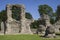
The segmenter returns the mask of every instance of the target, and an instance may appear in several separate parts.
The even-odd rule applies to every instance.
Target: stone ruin
[[[17,5],[15,4],[15,5],[11,5],[11,4],[9,4],[6,6],[6,10],[7,10],[7,19],[5,23],[5,26],[3,22],[1,23],[1,31],[0,31],[0,34],[33,34],[33,32],[31,31],[31,29],[30,29],[30,24],[35,21],[33,19],[27,19],[25,18],[25,8],[24,5]],[[41,17],[42,20],[44,20],[44,23],[39,25],[39,28],[36,30],[38,31],[45,34],[44,35],[45,37],[52,37],[52,38],[55,37],[55,32],[60,32],[60,23],[59,24],[60,20],[55,23],[54,25],[50,24],[50,19],[48,15],[44,14]],[[20,12],[19,12],[19,19],[21,19],[18,21],[12,18],[12,8],[14,6],[20,9]],[[44,24],[44,23],[46,23]],[[42,30],[42,31],[41,31]]]
[[[42,17],[41,18],[40,21],[44,22],[40,24],[38,29],[42,30],[45,30],[41,33],[45,33],[45,31],[47,27],[48,26],[52,25],[50,23],[50,19],[48,15],[44,14],[40,16]],[[43,29],[41,29],[41,28],[42,28]]]
[[[1,31],[0,30],[0,34],[34,34],[31,32],[30,25],[33,21],[34,20],[29,20],[25,18],[25,9],[24,5],[15,5],[17,4],[13,5],[9,4],[6,6],[7,14],[6,27],[7,28],[3,28],[6,26],[4,26],[2,21],[1,25],[3,25],[0,27],[3,27]],[[12,18],[12,8],[13,6],[18,7],[20,10],[19,14],[20,12],[20,20],[18,21]]]
[[[60,20],[58,21],[54,24],[55,29],[55,33],[60,33]]]
[[[45,24],[41,24],[39,25],[39,29],[37,30],[41,30],[43,35],[44,37],[53,38],[55,37],[55,27],[50,23],[50,19],[48,15],[47,14],[43,14],[41,17],[42,21],[43,19]],[[44,33],[45,34],[43,34],[43,33]]]

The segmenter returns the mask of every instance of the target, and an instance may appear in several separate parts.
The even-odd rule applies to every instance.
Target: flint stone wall
[[[9,34],[16,32],[13,30],[16,30],[15,27],[18,27],[16,26],[17,24],[15,20],[13,20],[12,16],[12,12],[11,8],[12,10],[12,5],[8,4],[6,8],[7,12],[7,20],[6,25],[7,29],[6,27],[6,32],[4,33]],[[13,27],[14,27],[15,28],[13,28]],[[17,32],[18,32],[19,31],[17,31]]]
[[[7,19],[5,25],[6,25],[6,29],[3,23],[1,27],[3,26],[4,27],[0,29],[2,29],[0,32],[4,34],[33,34],[30,28],[30,24],[34,21],[33,20],[29,20],[25,18],[25,9],[24,5],[13,5],[9,4],[6,6],[7,14]],[[15,6],[19,8],[20,10],[20,21],[18,21],[12,18],[12,7]]]
[[[60,31],[60,20],[58,21],[54,24],[56,34],[57,33],[59,33]]]
[[[1,27],[0,34],[4,34],[4,24],[5,23],[1,22]]]

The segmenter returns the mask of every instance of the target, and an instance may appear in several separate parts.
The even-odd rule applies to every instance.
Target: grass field
[[[44,38],[40,37],[37,35],[0,35],[0,40],[60,40],[60,36],[59,38]]]

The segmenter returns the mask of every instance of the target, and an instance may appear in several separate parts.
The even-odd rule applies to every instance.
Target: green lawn
[[[59,38],[44,38],[40,37],[37,35],[0,35],[0,40],[60,40],[60,36]]]

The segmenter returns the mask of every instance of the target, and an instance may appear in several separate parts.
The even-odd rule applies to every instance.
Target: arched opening
[[[12,18],[18,21],[20,20],[20,11],[21,11],[20,7],[19,7],[15,5],[13,5],[12,8]]]

